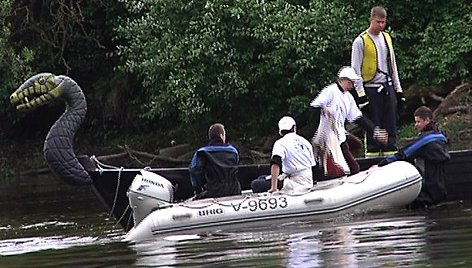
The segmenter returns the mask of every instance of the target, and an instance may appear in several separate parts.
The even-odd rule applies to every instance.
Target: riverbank
[[[75,147],[77,154],[95,155],[98,159],[108,164],[117,166],[136,167],[154,166],[167,167],[187,167],[193,153],[199,145],[194,145],[172,141],[164,140],[156,135],[135,135],[129,134],[113,137],[109,136],[105,139],[88,138],[81,134],[77,139]],[[4,176],[11,176],[44,173],[50,172],[43,157],[43,147],[44,137],[37,137],[23,140],[9,139],[2,138],[0,144],[0,169]],[[447,134],[450,141],[449,150],[459,150],[472,149],[472,115],[463,114],[459,115],[452,115],[438,119],[438,124]],[[232,141],[241,151],[241,158],[243,163],[267,163],[270,156],[271,147],[276,136],[262,137],[256,141],[244,143],[240,141]],[[407,124],[399,129],[399,146],[404,145],[417,134],[411,124]],[[358,151],[355,156],[362,157],[362,151]]]
[[[156,131],[124,133],[116,130],[109,133],[98,133],[93,129],[80,129],[75,138],[75,151],[77,155],[85,154],[90,156],[94,155],[105,163],[117,166],[136,167],[152,166],[157,167],[183,167],[188,165],[195,150],[206,142],[203,135],[200,143],[189,137],[182,138],[172,137],[168,134]],[[0,169],[4,176],[23,174],[32,174],[40,172],[48,172],[48,168],[43,156],[43,144],[47,130],[43,130],[37,133],[32,133],[30,126],[26,125],[19,129],[29,129],[21,132],[24,137],[16,136],[0,131]],[[472,149],[472,109],[469,107],[471,92],[469,83],[458,87],[445,97],[433,111],[439,127],[448,135],[450,150],[459,150]],[[243,140],[236,137],[245,137],[239,133],[231,133],[229,141],[240,149],[242,163],[267,163],[273,143],[278,137],[275,132],[270,136],[265,136]],[[399,136],[398,147],[404,146],[417,135],[411,116],[402,117],[403,124],[399,129]],[[310,137],[315,130],[308,126],[298,131],[306,137]],[[360,150],[354,153],[356,157],[363,157],[363,152]],[[411,115],[413,111],[409,108],[404,115]],[[422,103],[417,103],[411,107],[418,107]],[[52,121],[46,124],[51,125]]]

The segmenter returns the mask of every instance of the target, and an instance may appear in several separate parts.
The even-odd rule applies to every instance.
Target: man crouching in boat
[[[191,181],[197,199],[228,196],[241,194],[241,187],[238,178],[239,153],[237,149],[230,144],[226,143],[226,132],[224,126],[218,122],[210,126],[208,133],[209,142],[207,146],[202,147],[195,152],[191,161],[190,169]]]
[[[417,198],[410,206],[412,208],[422,208],[437,204],[445,199],[447,194],[445,185],[446,177],[445,164],[450,158],[447,147],[448,140],[444,133],[439,130],[433,119],[433,113],[428,107],[422,106],[414,111],[415,128],[420,132],[419,137],[401,149],[394,155],[388,157],[381,161],[377,166],[383,166],[389,163],[399,160],[403,160],[411,162],[415,165],[424,178],[422,188]]]
[[[278,191],[278,184],[280,171],[283,171],[283,186],[281,190],[285,192],[301,192],[305,191],[313,186],[313,168],[316,164],[312,146],[309,141],[296,133],[296,122],[292,117],[284,116],[278,121],[279,133],[282,137],[275,142],[273,146],[271,160],[271,187],[268,192],[273,192]]]

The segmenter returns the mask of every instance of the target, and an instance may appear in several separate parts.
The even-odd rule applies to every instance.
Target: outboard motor
[[[128,190],[127,195],[129,199],[130,205],[133,210],[134,222],[135,226],[154,210],[168,206],[173,202],[173,196],[174,192],[172,184],[165,178],[155,173],[144,170],[140,170],[140,174],[136,175]]]

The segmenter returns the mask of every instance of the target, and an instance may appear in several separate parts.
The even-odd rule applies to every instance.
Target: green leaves
[[[264,135],[275,131],[278,118],[285,113],[297,114],[329,83],[333,82],[337,71],[343,65],[350,65],[351,41],[368,26],[370,9],[379,3],[375,1],[277,0],[270,1],[254,0],[217,0],[199,1],[177,0],[110,0],[65,2],[61,1],[42,1],[43,5],[30,5],[9,0],[0,3],[0,19],[2,30],[0,34],[0,93],[2,100],[0,114],[8,116],[8,96],[30,72],[48,71],[70,75],[80,83],[87,96],[94,127],[110,124],[116,127],[179,129],[184,133],[190,129],[206,129],[211,122],[220,121],[249,135]],[[420,1],[382,1],[388,12],[388,26],[393,33],[396,58],[404,90],[415,84],[439,86],[470,78],[472,62],[471,2],[458,0],[429,0],[427,5]]]
[[[472,22],[471,16],[472,10],[470,3],[463,12],[461,17],[456,14],[445,14],[440,18],[429,23],[424,32],[420,34],[422,40],[420,45],[418,46],[419,56],[416,66],[418,70],[429,70],[430,74],[420,81],[424,84],[439,84],[465,76],[470,75],[472,60],[471,54],[472,52],[472,30],[471,26]]]
[[[425,86],[448,84],[452,81],[459,81],[470,76],[472,61],[471,53],[472,49],[471,31],[472,2],[453,0],[449,1],[439,0],[430,0],[428,5],[418,2],[406,2],[399,4],[392,1],[388,5],[389,19],[397,37],[394,41],[396,56],[404,90],[415,83]]]
[[[220,121],[244,126],[253,123],[257,115],[266,115],[253,131],[259,131],[268,126],[272,127],[279,116],[292,110],[290,99],[295,96],[309,96],[318,92],[335,74],[339,66],[325,68],[334,64],[329,61],[329,57],[342,58],[346,66],[350,56],[341,52],[338,47],[349,48],[351,39],[344,39],[339,46],[336,39],[339,35],[339,23],[342,19],[348,30],[347,8],[339,8],[327,3],[318,3],[309,8],[290,4],[285,1],[235,1],[221,0],[202,2],[174,1],[165,0],[149,4],[143,15],[143,10],[134,8],[133,1],[126,1],[132,18],[126,27],[120,26],[116,34],[127,39],[129,46],[120,48],[120,54],[126,62],[120,67],[124,70],[135,73],[142,78],[145,91],[150,96],[144,115],[150,119],[170,116],[169,111],[177,115],[181,123]],[[294,108],[299,109],[299,102]]]
[[[29,65],[34,57],[34,52],[27,47],[17,50],[10,44],[11,28],[8,17],[11,11],[11,7],[12,1],[6,0],[0,3],[0,68],[0,114],[6,113],[12,110],[10,105],[8,96],[23,82],[22,78],[31,75],[31,68]]]

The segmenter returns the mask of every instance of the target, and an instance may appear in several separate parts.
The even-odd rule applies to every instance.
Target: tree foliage
[[[452,1],[445,7],[434,11],[433,15],[436,19],[428,24],[420,34],[421,41],[418,47],[418,56],[417,61],[413,63],[411,68],[414,76],[419,78],[416,82],[426,85],[431,84],[435,85],[470,77],[472,62],[472,4],[465,4],[461,1]],[[458,12],[450,12],[450,8],[452,10]]]
[[[16,48],[10,45],[11,30],[11,26],[9,22],[9,17],[11,16],[12,6],[12,0],[5,0],[0,3],[0,85],[0,119],[1,117],[0,126],[10,125],[6,119],[16,118],[11,115],[12,110],[9,104],[9,94],[22,82],[21,77],[31,74],[31,66],[28,65],[34,57],[34,51],[27,47]]]
[[[470,78],[472,62],[472,39],[472,30],[470,26],[472,21],[472,3],[458,0],[429,0],[425,2],[391,1],[386,2],[389,13],[393,14],[391,26],[395,30],[396,40],[396,51],[398,55],[400,74],[407,88],[411,85],[418,84],[426,86],[447,84],[452,82],[457,83],[461,80]]]
[[[349,64],[349,55],[343,52],[349,50],[350,40],[346,39],[341,42],[331,42],[339,36],[354,35],[349,26],[354,20],[346,16],[351,11],[344,7],[316,1],[312,6],[291,5],[285,1],[231,1],[227,0],[207,1],[179,1],[163,0],[141,5],[142,1],[125,1],[133,17],[118,27],[117,34],[128,40],[127,46],[119,48],[120,55],[127,60],[121,67],[124,71],[133,72],[142,78],[144,90],[149,97],[144,106],[143,115],[150,119],[161,119],[174,116],[177,121],[186,124],[217,121],[240,125],[246,129],[258,132],[263,128],[273,124],[274,119],[303,105],[327,83],[334,77],[340,62],[345,65]]]
[[[227,0],[189,1],[179,0],[130,0],[54,1],[50,0],[24,1],[7,0],[0,3],[0,22],[3,30],[0,36],[0,92],[1,100],[0,117],[5,121],[14,122],[17,115],[13,115],[8,103],[8,96],[29,74],[46,71],[72,76],[82,87],[88,97],[90,107],[87,127],[105,132],[141,130],[145,131],[162,130],[187,136],[201,136],[211,122],[221,121],[240,134],[240,138],[273,134],[278,117],[286,113],[298,114],[324,86],[333,81],[338,69],[350,63],[351,42],[359,33],[367,28],[370,9],[375,5],[385,6],[388,13],[388,27],[392,34],[403,88],[407,91],[412,85],[437,86],[452,86],[471,77],[471,42],[472,2],[459,0],[395,1],[360,1],[252,0],[231,1]]]

